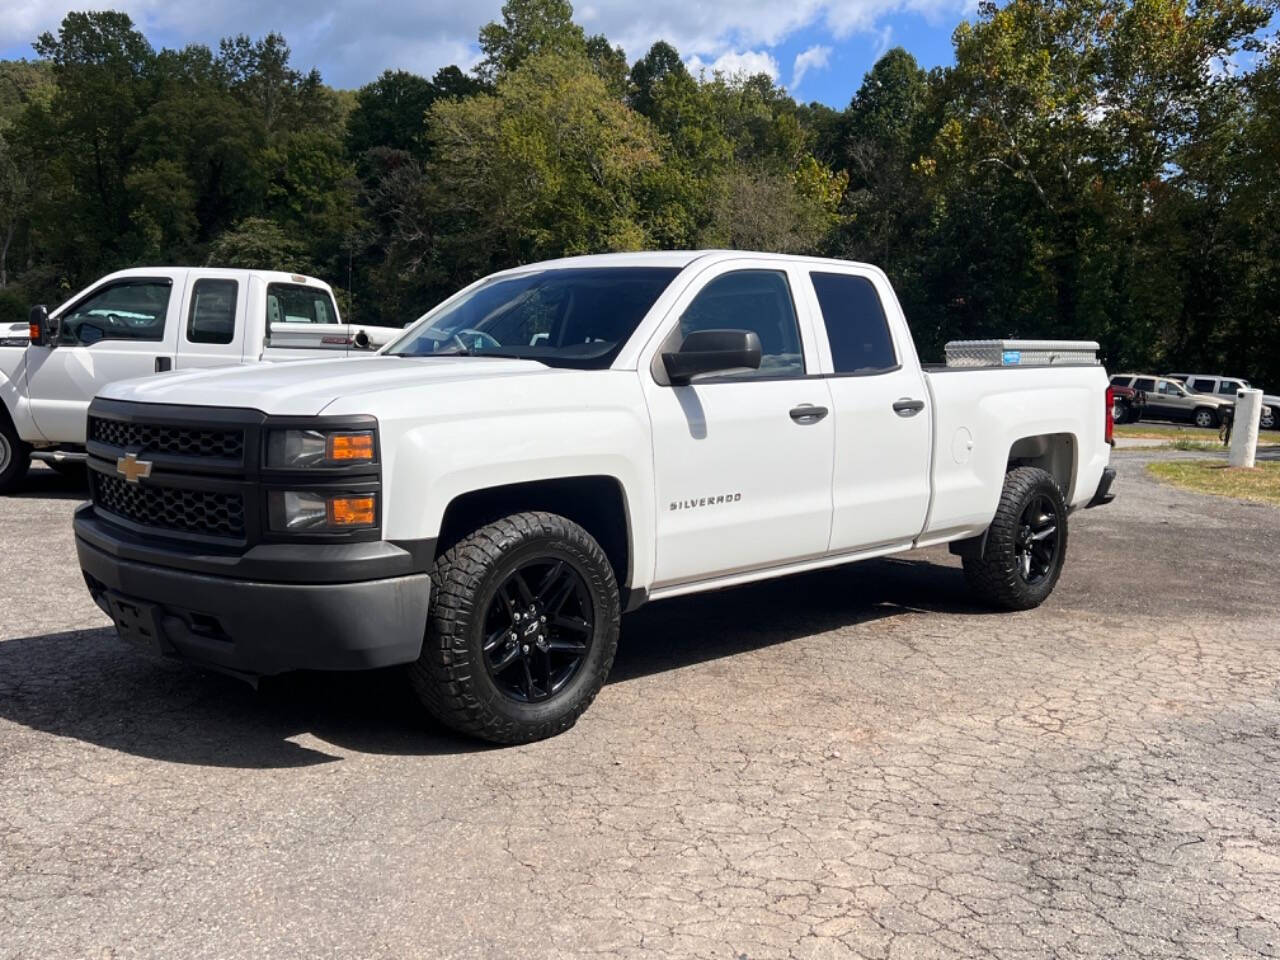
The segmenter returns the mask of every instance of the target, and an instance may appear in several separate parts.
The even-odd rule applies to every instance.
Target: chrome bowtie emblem
[[[127,482],[136,484],[141,479],[150,477],[154,463],[147,461],[139,461],[136,454],[130,453],[123,457],[117,459],[117,471]]]

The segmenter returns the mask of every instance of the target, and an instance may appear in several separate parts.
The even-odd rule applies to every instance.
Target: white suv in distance
[[[1168,374],[1169,378],[1182,382],[1191,393],[1201,395],[1212,395],[1234,399],[1240,389],[1252,389],[1251,384],[1245,379],[1212,375],[1190,374]],[[1280,429],[1280,396],[1263,393],[1263,408],[1260,424],[1264,429]]]

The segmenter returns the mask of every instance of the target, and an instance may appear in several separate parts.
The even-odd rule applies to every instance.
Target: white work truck
[[[1111,499],[1109,387],[1091,345],[1025,356],[1009,343],[993,363],[923,369],[891,285],[875,267],[841,261],[734,252],[598,255],[519,267],[481,280],[430,311],[375,357],[189,373],[107,386],[90,408],[88,441],[93,497],[74,520],[79,558],[89,590],[128,641],[251,679],[298,668],[347,670],[403,664],[427,711],[458,731],[509,744],[553,735],[571,726],[603,685],[615,653],[621,613],[651,601],[945,543],[960,555],[976,596],[1003,609],[1033,608],[1055,588],[1066,555],[1068,514]]]
[[[403,330],[344,324],[329,285],[312,277],[267,271],[177,267],[128,268],[102,278],[51,312],[40,306],[32,310],[31,323],[0,328],[0,494],[20,484],[33,454],[57,467],[82,459],[88,403],[108,383],[154,373],[271,361],[315,358],[318,351],[341,355],[376,350]]]

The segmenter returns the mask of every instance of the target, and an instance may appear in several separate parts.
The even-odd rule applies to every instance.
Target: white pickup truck
[[[621,614],[640,603],[950,542],[979,597],[1004,609],[1035,607],[1053,590],[1066,557],[1068,513],[1110,500],[1110,409],[1106,372],[1093,360],[1036,366],[1014,351],[1003,359],[1023,366],[922,369],[891,284],[875,267],[840,261],[730,252],[599,255],[531,265],[487,277],[434,308],[376,357],[181,374],[108,386],[90,408],[88,447],[93,497],[74,520],[80,564],[92,595],[128,641],[251,679],[297,668],[346,670],[404,664],[426,710],[456,730],[507,744],[551,736],[571,726],[601,688],[614,658]]]
[[[133,268],[103,277],[51,312],[36,306],[29,323],[0,330],[0,494],[22,482],[32,454],[57,466],[82,457],[89,401],[108,383],[158,372],[317,357],[317,350],[343,355],[377,349],[403,330],[344,324],[329,285],[312,277],[267,271],[177,267]]]

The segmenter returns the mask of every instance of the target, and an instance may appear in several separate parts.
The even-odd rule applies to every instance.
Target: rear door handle
[[[923,409],[925,405],[924,400],[917,400],[909,398],[901,398],[892,404],[894,412],[903,417],[912,417]]]
[[[827,416],[829,408],[808,404],[803,404],[790,409],[790,416],[793,421],[803,424],[817,423]]]

